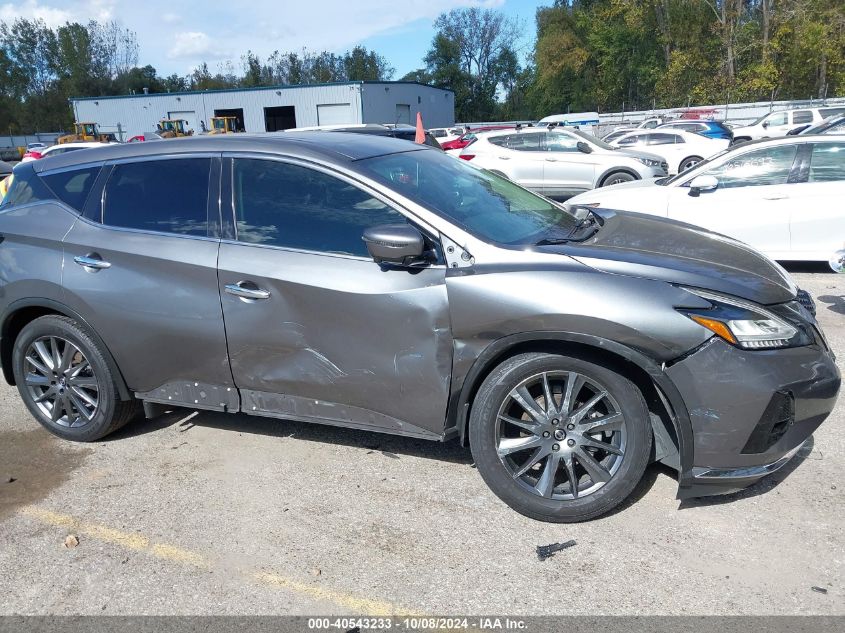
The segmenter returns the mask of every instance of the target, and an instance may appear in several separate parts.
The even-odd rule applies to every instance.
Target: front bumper
[[[666,369],[685,402],[692,428],[693,444],[692,465],[684,465],[677,497],[685,498],[732,492],[745,487],[780,468],[796,455],[807,440],[833,410],[842,380],[833,355],[819,336],[818,345],[770,351],[744,351],[715,337],[694,353]]]

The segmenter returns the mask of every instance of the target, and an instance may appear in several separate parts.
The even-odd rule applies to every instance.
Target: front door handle
[[[96,254],[90,254],[86,256],[77,256],[74,258],[74,262],[79,265],[90,271],[96,271],[111,268],[111,263],[104,261]]]
[[[229,284],[225,286],[225,291],[229,294],[236,296],[242,299],[251,300],[265,300],[270,298],[270,292],[259,288],[250,282],[240,282],[236,284]]]
[[[512,158],[509,156],[504,156],[500,155],[498,158],[501,160],[509,160]]]
[[[787,199],[789,196],[786,194],[768,194],[770,195],[765,195],[762,197],[766,200],[778,200]]]
[[[554,158],[546,158],[545,160],[548,162],[557,162],[558,159]]]

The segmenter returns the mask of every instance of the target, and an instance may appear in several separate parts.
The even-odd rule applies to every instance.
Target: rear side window
[[[510,138],[507,134],[502,136],[497,136],[488,138],[488,142],[496,146],[503,147],[507,147],[508,139]]]
[[[204,237],[208,235],[208,216],[207,212],[210,158],[189,158],[119,164],[115,166],[106,186],[103,214],[103,223],[110,226]]]
[[[809,182],[845,182],[845,142],[840,143],[831,143],[815,144],[812,151],[811,162],[809,174]]]
[[[84,169],[67,171],[45,175],[42,178],[47,185],[60,200],[71,207],[81,212],[93,185],[100,170],[99,166]]]
[[[53,199],[54,197],[38,176],[30,169],[15,172],[11,177],[12,181],[10,187],[0,206],[5,209],[10,206],[14,206]]]
[[[513,150],[520,151],[540,151],[540,142],[542,137],[542,133],[519,133],[519,134],[508,135],[508,147]]]
[[[803,124],[812,122],[813,118],[813,115],[811,111],[794,111],[793,114],[793,124]]]
[[[648,145],[660,145],[682,143],[684,142],[682,138],[675,134],[659,133],[653,133],[649,135],[648,141]]]
[[[308,168],[281,162],[257,159],[236,159],[234,163],[233,180],[238,241],[328,253],[368,257],[368,251],[362,239],[364,229],[384,224],[399,224],[407,222],[402,214],[353,185],[331,175]],[[398,178],[414,179],[413,174],[400,174]]]

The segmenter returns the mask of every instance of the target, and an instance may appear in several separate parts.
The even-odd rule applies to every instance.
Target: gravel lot
[[[845,400],[816,434],[813,448],[782,471],[737,495],[682,503],[675,500],[676,483],[670,470],[652,466],[635,494],[636,501],[612,515],[584,525],[549,525],[522,518],[495,498],[472,467],[469,453],[458,446],[290,422],[184,411],[151,422],[136,422],[106,441],[86,446],[61,442],[40,429],[21,405],[16,391],[2,383],[0,399],[0,614],[405,614],[845,614],[845,502]],[[796,279],[817,298],[820,319],[845,370],[845,277],[806,268],[793,268]],[[543,562],[537,561],[535,546],[572,539],[578,544]],[[77,547],[64,547],[69,534],[79,536]]]

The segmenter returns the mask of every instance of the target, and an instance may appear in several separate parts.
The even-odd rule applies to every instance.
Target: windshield
[[[523,245],[534,244],[543,237],[566,238],[578,224],[577,219],[562,207],[522,188],[511,181],[471,166],[466,162],[436,151],[412,151],[360,160],[356,163],[363,171],[396,192],[434,211],[481,239],[505,245]]]
[[[619,148],[614,147],[592,135],[577,129],[566,128],[565,131],[576,135],[585,141],[606,150],[615,150]]]
[[[679,173],[671,177],[658,179],[654,184],[663,185],[667,185],[672,184],[690,175],[693,170],[697,173],[704,167],[736,148],[727,148],[719,152],[708,158],[697,163],[694,168]]]

